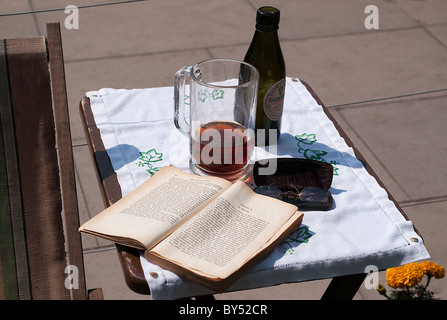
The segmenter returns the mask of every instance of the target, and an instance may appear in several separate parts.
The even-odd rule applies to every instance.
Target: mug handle
[[[183,134],[188,137],[189,137],[190,126],[189,125],[185,118],[185,84],[186,76],[190,77],[190,71],[193,66],[186,66],[176,72],[174,79],[174,123],[177,129]]]

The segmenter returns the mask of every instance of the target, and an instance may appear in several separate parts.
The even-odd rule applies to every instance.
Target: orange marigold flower
[[[423,272],[429,276],[433,276],[437,279],[444,278],[445,273],[445,269],[442,266],[430,261],[426,261],[419,263],[419,265]]]
[[[396,288],[413,287],[420,283],[423,277],[424,273],[422,269],[418,263],[413,262],[405,265],[393,268],[388,269],[386,273],[387,284],[392,288]]]

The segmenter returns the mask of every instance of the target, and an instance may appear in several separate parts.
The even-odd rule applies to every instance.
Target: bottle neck
[[[264,25],[256,24],[256,30],[263,33],[276,33],[279,27],[278,25]]]
[[[265,43],[262,45],[267,45],[279,42],[279,38],[278,33],[277,31],[266,31],[256,28],[254,35],[253,41],[255,41],[259,43],[258,45],[260,45],[260,43]]]

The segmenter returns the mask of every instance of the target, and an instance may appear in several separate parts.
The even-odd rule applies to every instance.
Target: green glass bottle
[[[280,11],[276,8],[268,6],[264,6],[257,9],[256,24],[256,29],[251,43],[244,59],[244,61],[251,64],[256,67],[259,73],[259,81],[255,129],[257,134],[256,145],[267,145],[276,143],[280,136],[281,122],[283,108],[285,88],[285,64],[279,41],[278,32],[280,17]],[[262,139],[262,135],[258,135],[259,129],[265,129],[265,139]],[[276,137],[270,138],[270,133],[276,133]]]

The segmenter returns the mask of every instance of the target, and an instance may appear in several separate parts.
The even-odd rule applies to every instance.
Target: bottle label
[[[284,78],[273,85],[267,92],[264,97],[264,104],[263,102],[264,111],[268,118],[273,121],[277,121],[281,118],[283,110],[283,106],[285,91],[285,85],[286,83]]]

